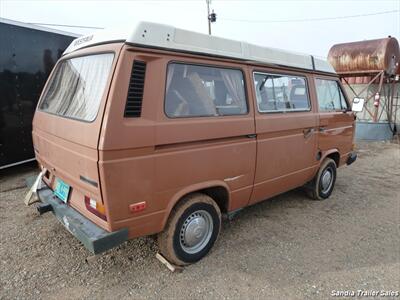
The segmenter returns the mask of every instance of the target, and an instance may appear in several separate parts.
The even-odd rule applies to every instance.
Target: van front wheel
[[[308,195],[314,200],[324,200],[328,198],[331,194],[333,190],[335,184],[337,171],[337,167],[335,161],[329,158],[326,158],[321,165],[319,170],[317,174],[312,181],[308,184],[307,189]]]
[[[217,204],[207,195],[197,193],[188,196],[179,203],[172,211],[167,224],[165,230],[158,235],[158,243],[160,251],[171,263],[178,265],[187,265],[198,261],[208,253],[217,239],[221,225],[221,213]]]

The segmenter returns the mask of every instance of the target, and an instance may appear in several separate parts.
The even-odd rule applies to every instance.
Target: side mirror
[[[363,110],[365,99],[363,98],[354,98],[353,100],[352,107],[352,111],[355,112],[361,112]]]

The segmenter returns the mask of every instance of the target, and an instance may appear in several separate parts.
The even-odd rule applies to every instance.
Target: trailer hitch
[[[52,211],[53,211],[53,207],[49,204],[43,203],[40,204],[36,206],[38,207],[36,207],[39,214],[40,215],[41,215],[47,212]]]

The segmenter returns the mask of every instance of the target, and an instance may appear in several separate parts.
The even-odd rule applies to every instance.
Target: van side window
[[[241,70],[176,63],[170,63],[168,66],[167,75],[165,105],[165,112],[168,117],[188,117],[215,116],[236,115],[247,114],[248,111],[244,83],[243,74]]]
[[[316,79],[316,83],[317,97],[319,105],[319,111],[338,111],[348,109],[348,105],[346,101],[343,93],[340,86],[336,80]]]
[[[254,73],[254,82],[256,93],[258,112],[281,112],[302,111],[306,111],[310,110],[310,103],[307,90],[306,78],[302,77],[285,75],[258,73]]]

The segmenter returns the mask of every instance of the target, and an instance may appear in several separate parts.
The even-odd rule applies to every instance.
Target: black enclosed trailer
[[[48,76],[57,60],[68,46],[78,35],[61,31],[0,18],[0,169],[34,160],[34,154],[31,135],[33,115],[41,92]]]

